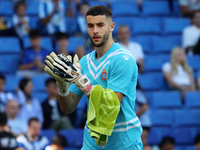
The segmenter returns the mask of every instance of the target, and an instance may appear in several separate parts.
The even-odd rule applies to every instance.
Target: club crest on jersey
[[[102,80],[106,80],[107,78],[107,76],[106,69],[103,69],[103,72],[101,74],[101,78]]]

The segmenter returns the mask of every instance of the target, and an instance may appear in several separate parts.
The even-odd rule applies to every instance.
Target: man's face
[[[2,92],[4,88],[5,84],[5,80],[1,79],[0,80],[0,92]]]
[[[24,5],[20,5],[17,9],[16,11],[19,16],[24,16],[26,12],[26,6]]]
[[[80,13],[85,17],[87,12],[89,9],[89,5],[85,4],[83,4],[80,9]]]
[[[33,48],[37,48],[40,47],[41,39],[40,37],[36,37],[34,38],[30,38],[31,44]]]
[[[41,126],[40,122],[34,121],[32,121],[28,128],[29,129],[29,133],[30,135],[35,137],[39,135],[40,134]]]
[[[199,141],[196,145],[195,143],[195,148],[198,150],[200,150],[200,142]]]
[[[86,17],[87,26],[86,24],[87,28],[87,29],[90,39],[92,43],[95,47],[100,47],[106,44],[110,36],[110,34],[114,29],[114,23],[113,23],[111,18],[106,18],[106,16],[104,15],[99,15],[95,16],[89,15]]]
[[[56,83],[50,83],[46,88],[47,91],[49,95],[53,96],[57,96],[58,94],[58,89]]]
[[[161,150],[173,150],[174,149],[174,145],[172,144],[168,144],[164,146],[163,147]]]
[[[124,26],[120,26],[122,27],[119,27],[118,32],[118,38],[121,42],[128,41],[130,36],[129,30],[128,27]]]
[[[57,42],[60,48],[62,47],[66,48],[68,44],[68,39],[67,38],[63,38],[58,40],[57,41]]]
[[[194,20],[194,24],[199,27],[200,27],[200,13],[199,12],[195,14]]]
[[[18,111],[18,109],[19,107],[17,102],[13,100],[11,100],[7,103],[6,108],[6,113],[8,116],[15,117],[17,115]]]

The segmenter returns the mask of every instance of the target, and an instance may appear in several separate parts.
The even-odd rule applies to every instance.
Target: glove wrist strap
[[[58,87],[58,92],[60,96],[64,97],[68,95],[69,95],[69,83],[65,82],[64,83],[56,82]]]
[[[79,77],[78,76],[77,80],[75,80],[74,84],[87,96],[89,96],[93,88],[92,84],[90,82],[89,78],[87,76],[83,75]]]

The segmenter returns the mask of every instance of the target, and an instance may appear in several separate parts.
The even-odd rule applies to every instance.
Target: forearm
[[[141,116],[145,111],[146,113],[147,108],[148,110],[148,105],[147,104],[143,104],[140,110],[137,111],[136,114],[138,117]]]
[[[54,10],[50,15],[42,19],[41,18],[41,23],[42,25],[46,25],[51,19],[55,13]]]
[[[34,63],[31,63],[27,64],[23,64],[19,66],[19,70],[27,70],[33,68],[35,66]]]

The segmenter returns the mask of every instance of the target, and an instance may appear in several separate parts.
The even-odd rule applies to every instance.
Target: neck
[[[100,58],[107,52],[114,42],[112,38],[112,35],[107,42],[108,43],[104,43],[106,44],[101,47],[94,47],[96,48],[97,58],[98,60]]]
[[[36,136],[34,135],[30,135],[32,134],[28,133],[29,137],[31,137],[34,142],[36,138]]]
[[[8,119],[14,120],[15,119],[15,115],[7,115]]]
[[[34,47],[32,48],[36,51],[40,51],[40,47]]]
[[[121,44],[125,44],[123,45],[128,46],[129,42],[130,41],[126,40],[121,42],[123,43]]]
[[[55,99],[57,99],[57,96],[53,95],[49,95],[49,99],[57,100]]]

